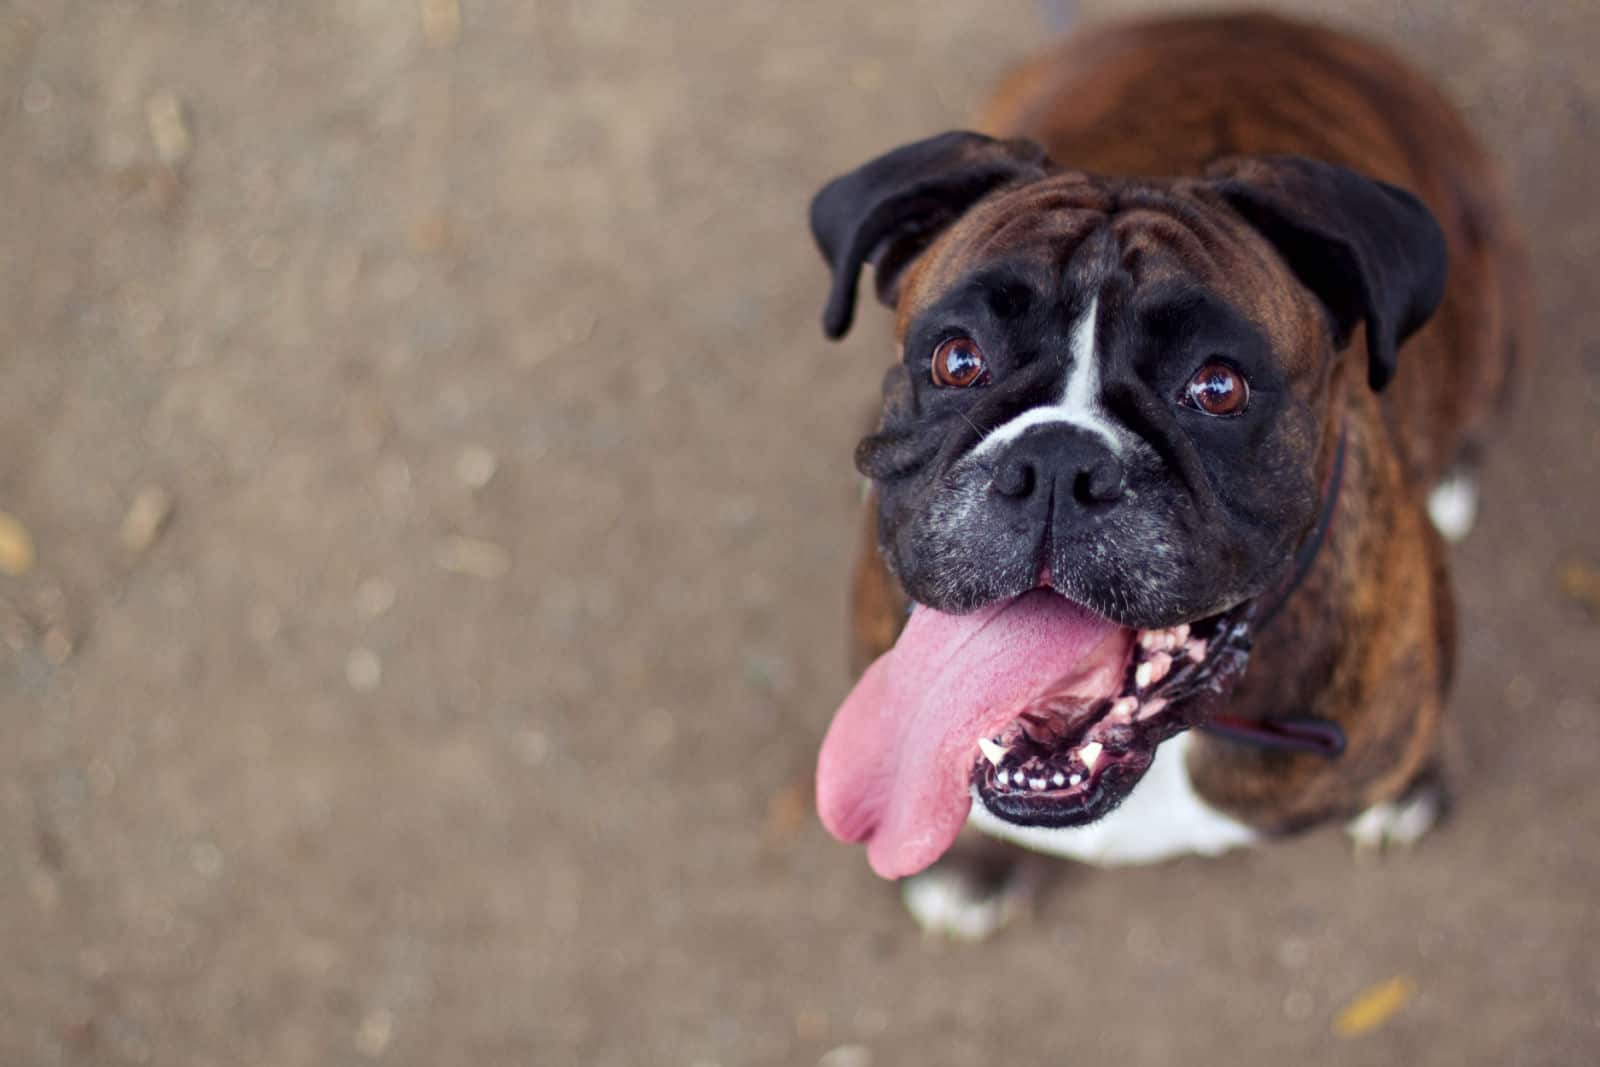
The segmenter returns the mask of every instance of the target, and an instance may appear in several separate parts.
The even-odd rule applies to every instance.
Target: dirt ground
[[[1332,830],[1246,855],[1115,873],[1074,871],[1029,920],[977,948],[923,941],[861,854],[820,832],[806,792],[817,743],[846,682],[842,616],[857,489],[849,458],[887,356],[882,315],[835,347],[817,329],[826,278],[803,224],[806,201],[822,180],[888,146],[962,123],[1000,72],[1066,23],[1127,9],[1114,3],[628,0],[99,0],[0,0],[0,513],[0,659],[0,1064],[811,1065],[1024,1063],[1550,1065],[1600,1061],[1600,684],[1600,478],[1600,212],[1600,13],[1588,4],[1358,0],[1333,14],[1404,47],[1444,82],[1506,161],[1535,249],[1543,333],[1536,364],[1487,472],[1485,518],[1455,558],[1463,615],[1456,818],[1411,853],[1360,863]],[[1344,1008],[1384,982],[1393,996],[1356,1037],[1334,1026]]]

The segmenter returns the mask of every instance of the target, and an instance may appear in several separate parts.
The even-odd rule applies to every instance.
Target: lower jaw
[[[999,738],[987,739],[971,773],[975,798],[997,818],[1016,825],[1058,828],[1087,824],[1106,816],[1122,802],[1150,767],[1156,748],[1165,740],[1208,719],[1245,669],[1250,649],[1252,605],[1248,603],[1189,626],[1137,633],[1121,690],[1112,696],[1042,695],[1015,717]]]

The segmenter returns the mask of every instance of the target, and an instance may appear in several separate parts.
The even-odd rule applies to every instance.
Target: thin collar
[[[1311,716],[1293,716],[1256,720],[1220,715],[1212,718],[1199,728],[1216,737],[1262,749],[1313,753],[1334,759],[1344,752],[1346,741],[1342,728],[1332,720]],[[1278,615],[1308,576],[1326,542],[1336,511],[1344,474],[1348,429],[1342,426],[1317,525],[1310,536],[1297,552],[1289,579],[1254,625],[1256,632],[1264,630]]]

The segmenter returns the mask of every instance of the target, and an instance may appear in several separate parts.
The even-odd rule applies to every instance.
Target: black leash
[[[1296,716],[1258,720],[1217,715],[1198,728],[1216,737],[1262,749],[1315,753],[1332,759],[1344,753],[1346,741],[1342,728],[1334,721],[1312,716]],[[1342,484],[1346,456],[1347,430],[1341,430],[1320,515],[1312,534],[1297,552],[1290,580],[1269,608],[1262,613],[1254,628],[1258,633],[1274,620],[1309,574],[1326,542],[1335,514]]]

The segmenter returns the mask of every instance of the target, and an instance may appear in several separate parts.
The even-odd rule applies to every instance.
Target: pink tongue
[[[844,842],[866,841],[870,865],[881,877],[897,878],[923,870],[951,847],[971,808],[969,785],[979,737],[996,735],[1030,697],[1069,676],[1087,672],[1115,657],[1117,670],[1125,647],[1106,638],[1127,632],[1048,590],[1040,589],[969,615],[951,616],[918,606],[895,646],[868,669],[836,714],[821,749],[817,777],[818,810],[826,829]]]

